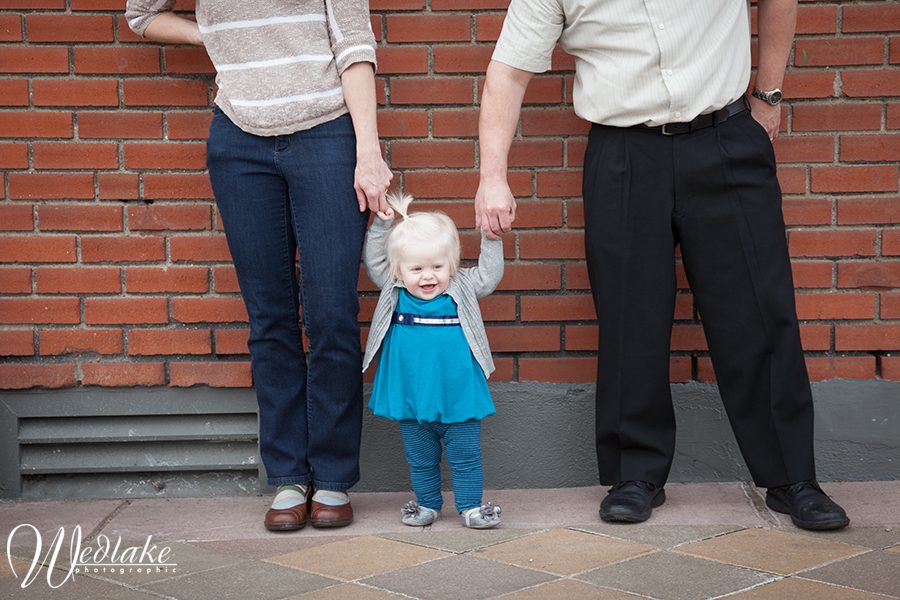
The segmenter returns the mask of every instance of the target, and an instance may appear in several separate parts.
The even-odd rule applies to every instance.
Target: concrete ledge
[[[272,498],[251,496],[206,498],[16,502],[0,502],[0,539],[4,539],[17,524],[30,523],[49,541],[60,526],[69,531],[76,525],[81,526],[85,536],[102,532],[109,536],[132,540],[152,535],[156,541],[202,541],[252,539],[276,540],[295,535],[307,538],[326,538],[393,533],[404,534],[460,530],[459,522],[453,517],[452,494],[446,492],[443,518],[425,531],[401,525],[398,509],[410,499],[410,492],[353,493],[352,497],[356,519],[351,527],[339,529],[317,529],[308,527],[298,534],[270,533],[262,527],[262,518]],[[741,527],[782,527],[794,530],[787,516],[772,512],[758,502],[764,492],[741,483],[671,484],[667,486],[667,502],[653,512],[652,520],[640,527],[726,525]],[[551,527],[589,526],[595,531],[599,526],[598,507],[608,488],[592,486],[575,488],[502,490],[486,490],[485,496],[503,507],[503,529],[543,529]],[[900,526],[900,481],[829,483],[824,490],[843,505],[851,517],[853,528],[876,527],[889,531]],[[842,542],[843,533],[827,532],[823,534]],[[628,525],[602,525],[611,529],[633,527]]]
[[[499,383],[490,385],[498,413],[484,422],[483,445],[486,488],[555,488],[597,485],[592,384]],[[816,445],[819,476],[821,481],[846,480],[900,480],[900,382],[835,380],[812,385],[816,410]],[[77,415],[140,415],[150,410],[177,418],[181,414],[254,413],[256,404],[252,390],[224,390],[198,387],[189,389],[161,388],[47,390],[0,393],[0,424],[3,470],[7,479],[18,471],[18,450],[15,436],[17,420],[30,414]],[[691,383],[671,386],[679,425],[675,460],[670,482],[718,482],[750,480],[714,385]],[[63,489],[44,482],[35,483],[25,498],[98,497],[163,497],[254,494],[265,479],[256,466],[249,464],[251,470],[200,474],[169,473],[160,475],[166,486],[161,487],[144,473],[129,486],[124,473],[120,485],[111,485],[109,473],[92,482],[87,474],[83,485]],[[362,479],[356,491],[403,491],[410,487],[397,424],[372,416],[366,408],[363,434]],[[128,489],[125,496],[115,490]]]
[[[484,421],[483,442],[486,487],[498,488],[526,488],[584,486],[597,484],[594,438],[594,385],[530,383],[500,383],[490,386],[498,413]],[[818,474],[821,481],[850,480],[888,480],[900,478],[900,382],[834,380],[812,384],[816,415],[815,432]],[[675,459],[669,482],[708,482],[745,481],[751,479],[739,451],[715,385],[695,382],[671,386],[678,427]],[[359,489],[387,491],[409,486],[397,425],[366,415],[363,454],[364,479]]]

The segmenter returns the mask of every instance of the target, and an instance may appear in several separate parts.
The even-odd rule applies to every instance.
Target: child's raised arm
[[[364,262],[368,277],[377,287],[382,288],[392,282],[393,278],[389,268],[385,244],[387,235],[390,230],[392,219],[383,219],[377,215],[368,229],[364,252]]]
[[[481,298],[488,295],[494,291],[501,281],[504,270],[504,261],[502,239],[490,239],[482,230],[480,252],[477,266],[460,270],[459,275],[467,278],[472,282],[477,297]]]

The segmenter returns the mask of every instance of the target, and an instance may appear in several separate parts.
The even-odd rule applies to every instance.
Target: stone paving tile
[[[558,488],[554,490],[544,489],[527,489],[485,490],[484,496],[485,500],[493,500],[503,508],[503,528],[542,529],[568,526],[574,523],[591,523],[599,520],[598,510],[600,501],[608,489],[597,486]],[[436,529],[458,527],[458,518],[447,516],[436,523]],[[554,509],[548,510],[548,505]]]
[[[23,589],[17,584],[0,586],[0,599],[5,600],[159,600],[158,596],[110,583],[90,578],[78,576],[56,588],[51,588],[47,583],[46,576],[38,578]],[[54,585],[58,585],[59,581],[54,579]],[[61,577],[66,576],[61,573]]]
[[[122,573],[117,571],[93,573],[89,571],[87,575],[93,577],[114,582],[142,587],[150,583],[179,577],[212,569],[236,564],[244,559],[214,552],[187,544],[166,542],[159,544],[160,548],[167,547],[172,549],[165,562],[169,567],[155,569],[151,567],[149,573],[139,573],[135,571]]]
[[[81,527],[82,537],[87,537],[102,520],[123,504],[123,500],[94,500],[92,501],[51,501],[29,502],[0,502],[0,537],[4,543],[14,528],[21,524],[31,524],[41,532],[45,546],[51,541],[60,527],[64,527],[67,541],[76,525]],[[25,543],[33,548],[34,537],[24,537],[25,529],[17,531],[15,544]]]
[[[510,566],[493,561],[480,559],[470,555],[454,555],[446,558],[366,579],[363,583],[425,600],[479,600],[492,597],[533,586],[539,583],[552,580],[553,576],[535,571]]]
[[[764,526],[767,522],[748,501],[743,484],[736,482],[722,483],[690,484],[667,484],[665,489],[667,497],[666,503],[654,510],[650,522],[655,525],[707,525],[730,524],[746,526]],[[599,516],[596,511],[599,507],[599,498],[595,508],[595,516],[599,522]]]
[[[738,591],[771,579],[772,575],[721,563],[669,552],[659,552],[578,575],[578,578],[594,584],[667,600],[698,600]]]
[[[783,600],[787,598],[794,600],[885,600],[884,596],[872,594],[867,592],[829,585],[792,577],[784,579],[737,594],[729,597],[729,600]]]
[[[781,529],[786,532],[809,536],[820,539],[875,549],[882,549],[900,543],[900,528],[892,527],[850,527],[835,531],[825,531],[819,532],[800,529],[792,526]]]
[[[0,580],[4,580],[10,578],[14,578],[15,575],[11,569],[10,563],[20,577],[28,569],[31,563],[16,558],[12,558],[5,554],[0,554]]]
[[[47,568],[43,566],[26,588],[20,587],[31,566],[31,561],[25,561],[14,558],[10,559],[5,555],[0,555],[0,599],[11,598],[49,598],[59,600],[63,598],[77,600],[81,598],[136,600],[156,598],[148,594],[123,587],[114,582],[101,581],[95,578],[73,574],[71,579],[63,583],[61,582],[68,577],[68,567],[55,567],[49,581],[58,588],[49,587],[47,576]],[[10,567],[10,562],[15,570],[14,574]]]
[[[681,525],[627,524],[600,523],[591,525],[571,527],[574,529],[601,534],[667,549],[683,544],[713,537],[739,530],[742,527],[729,525],[699,525],[695,526]]]
[[[900,527],[900,480],[892,481],[867,481],[834,483],[826,482],[822,484],[825,492],[846,509],[853,525],[873,527],[882,526]]]
[[[867,554],[805,572],[801,575],[805,578],[831,583],[868,591],[900,597],[900,554],[880,551],[874,551]]]
[[[451,531],[436,531],[428,527],[412,529],[408,532],[384,534],[380,536],[389,539],[428,547],[455,553],[462,553],[486,547],[530,534],[536,530],[528,529],[512,529],[502,528],[480,530],[461,528]]]
[[[674,551],[745,567],[786,575],[848,557],[866,551],[865,548],[780,531],[752,528],[679,547]]]
[[[376,537],[366,536],[347,539],[270,558],[270,562],[339,579],[354,580],[411,566],[443,557],[448,554],[433,549]]]
[[[404,597],[387,591],[364,586],[351,583],[347,583],[327,588],[298,596],[291,597],[285,600],[399,600]]]
[[[246,561],[234,565],[142,586],[146,590],[182,600],[275,600],[334,585],[337,581],[317,575],[258,561]]]
[[[219,553],[249,559],[263,559],[325,544],[347,538],[343,536],[323,537],[312,537],[300,535],[287,535],[279,538],[270,538],[226,540],[203,542],[192,542],[192,546]]]
[[[517,566],[545,571],[561,575],[569,575],[638,556],[656,550],[653,546],[566,529],[553,529],[492,546],[476,552],[475,556]]]
[[[633,595],[625,592],[599,587],[578,581],[566,579],[540,585],[501,596],[501,600],[570,600],[574,599],[581,600],[641,600],[646,597]]]
[[[39,562],[44,565],[53,564],[55,568],[68,569],[71,561],[70,548],[74,548],[73,544],[74,540],[68,532],[66,539],[62,541],[59,554],[53,559],[52,545],[53,539],[42,538],[40,547],[35,546],[33,542],[29,544],[15,544],[9,548],[11,555],[30,563],[37,550]],[[118,554],[120,557],[126,549],[133,546],[143,548],[147,540],[119,540],[116,536],[109,540],[110,545],[109,550],[110,553],[118,542],[119,548]],[[82,550],[89,546],[93,554],[98,548],[98,542],[82,541],[81,546]],[[151,540],[150,545],[156,544],[158,549],[163,546],[155,540]],[[157,550],[153,550],[153,557],[157,555]]]
[[[144,538],[151,533],[156,540],[193,542],[223,539],[258,538],[273,534],[266,531],[263,524],[263,517],[271,501],[270,497],[241,496],[233,497],[136,499],[131,502],[128,507],[120,512],[106,525],[103,532],[111,537],[118,535],[129,538]]]

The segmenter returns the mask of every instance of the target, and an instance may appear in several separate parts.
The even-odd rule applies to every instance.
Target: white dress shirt
[[[493,57],[497,61],[525,71],[539,73],[549,70],[553,50],[558,40],[564,50],[575,58],[574,107],[577,115],[594,123],[622,127],[644,124],[654,126],[672,122],[687,122],[698,115],[715,111],[738,99],[747,89],[751,67],[749,8],[747,0],[512,0]]]

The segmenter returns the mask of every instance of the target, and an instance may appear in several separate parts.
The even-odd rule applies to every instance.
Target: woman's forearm
[[[144,31],[144,35],[147,39],[158,42],[176,44],[204,45],[202,40],[197,23],[171,12],[164,12],[152,19]]]
[[[352,119],[357,141],[357,155],[376,154],[381,155],[377,127],[375,82],[372,64],[368,62],[358,62],[346,68],[341,77],[344,99]]]
[[[375,82],[373,64],[364,61],[354,63],[345,69],[341,75],[342,88],[345,102],[351,117],[356,138],[356,167],[354,177],[354,187],[356,191],[360,212],[368,208],[375,212],[383,212],[389,209],[385,196],[393,176],[383,159],[379,142],[377,127]]]

